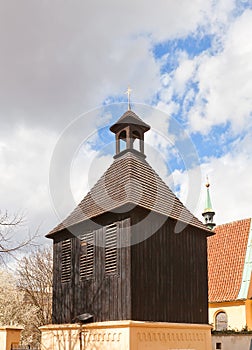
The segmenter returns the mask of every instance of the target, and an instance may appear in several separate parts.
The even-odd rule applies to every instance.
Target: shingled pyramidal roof
[[[202,229],[209,235],[210,232],[201,221],[196,218],[181,202],[152,168],[145,159],[143,148],[144,141],[143,136],[146,131],[151,127],[145,123],[132,111],[128,110],[115,124],[111,126],[110,130],[116,134],[117,150],[114,161],[79,204],[67,218],[50,232],[48,233],[47,238],[64,229],[72,227],[88,219],[94,218],[102,214],[113,211],[117,208],[122,207],[128,204],[132,204],[144,208]],[[126,149],[121,151],[119,147],[120,137],[125,132],[123,137],[127,145]],[[134,138],[140,138],[140,150],[135,150],[133,147]]]

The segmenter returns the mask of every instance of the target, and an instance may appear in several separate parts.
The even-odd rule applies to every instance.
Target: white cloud
[[[222,35],[226,27],[228,27],[233,18],[233,13],[238,2],[235,1],[237,0],[220,0],[216,1],[213,1],[211,5],[211,15],[210,13],[211,19],[210,26],[211,32],[218,35],[218,34]],[[222,33],[219,32],[222,31]]]
[[[44,130],[32,128],[31,129],[20,127],[13,130],[13,134],[5,139],[5,143],[0,150],[0,208],[3,210],[8,210],[10,214],[19,213],[24,214],[25,225],[18,228],[18,235],[17,240],[20,240],[20,235],[30,231],[32,235],[38,228],[40,233],[44,236],[46,228],[56,222],[56,219],[52,212],[50,205],[50,199],[48,189],[48,172],[52,150],[55,140],[55,134]]]
[[[210,191],[213,208],[216,212],[215,219],[216,224],[220,224],[244,218],[252,217],[251,197],[252,189],[252,183],[250,180],[250,175],[252,171],[252,158],[250,153],[252,142],[250,136],[246,138],[230,147],[230,152],[219,158],[211,157],[197,169],[193,169],[188,172],[182,172],[177,170],[172,174],[175,185],[181,185],[181,189],[178,195],[185,204],[189,204],[188,206],[198,218],[202,220],[201,214],[204,209],[206,194],[206,190],[205,186],[207,174],[211,182]],[[188,188],[187,182],[188,176],[193,178],[195,170],[201,172],[201,183],[194,183],[195,189],[201,188],[200,195],[197,200],[197,206],[193,208],[187,198]]]
[[[186,0],[178,1],[148,1],[87,1],[77,0],[69,2],[24,0],[20,2],[10,0],[0,4],[0,39],[1,43],[0,70],[0,115],[1,119],[0,172],[1,176],[0,207],[11,211],[22,210],[27,212],[27,226],[33,229],[42,223],[41,232],[46,233],[57,221],[52,209],[49,195],[48,176],[52,152],[61,130],[78,115],[98,105],[111,96],[123,94],[129,84],[133,90],[133,101],[148,102],[160,88],[160,68],[164,61],[155,59],[152,50],[154,43],[185,36],[196,31],[199,25],[210,27],[213,32],[222,27],[220,23],[227,23],[235,1],[228,0],[216,1],[196,0],[190,3]],[[250,106],[250,81],[251,43],[245,39],[239,40],[240,35],[247,35],[251,27],[251,15],[249,10],[231,26],[224,40],[224,49],[215,59],[205,55],[193,60],[181,55],[180,64],[173,76],[163,76],[164,89],[160,92],[161,99],[156,107],[167,114],[161,117],[154,113],[147,121],[155,128],[162,131],[166,137],[148,136],[146,140],[164,154],[164,158],[155,156],[155,152],[149,157],[154,167],[168,182],[168,171],[164,164],[170,156],[166,140],[168,135],[169,120],[166,115],[172,115],[178,111],[178,103],[172,100],[174,92],[182,96],[185,92],[187,83],[195,77],[195,70],[199,67],[197,78],[200,84],[200,91],[196,97],[197,105],[190,115],[193,130],[204,130],[217,123],[231,119],[242,125],[247,121],[247,113]],[[100,156],[99,151],[87,148],[88,154],[78,158],[72,169],[71,189],[76,202],[87,189],[90,173],[100,176],[112,157]],[[68,144],[100,126],[95,112],[92,118],[88,118],[65,139],[62,157],[68,152]],[[194,99],[194,93],[191,89],[185,97],[187,104]],[[63,168],[59,167],[58,180],[60,185]],[[92,164],[92,159],[97,159],[98,155],[102,163]],[[205,98],[208,102],[207,113],[203,110]],[[217,94],[223,97],[215,103]],[[182,192],[186,194],[186,189],[182,186]],[[138,114],[145,119],[145,113]]]
[[[195,61],[191,60],[186,57],[184,57],[184,59],[180,61],[180,63],[178,67],[174,73],[173,82],[175,93],[181,96],[185,93],[186,85],[193,75],[195,68]]]
[[[98,151],[95,151],[90,148],[89,145],[85,144],[80,149],[73,161],[71,169],[70,180],[71,191],[72,191],[75,201],[76,206],[84,197],[87,193],[94,185],[108,168],[113,161],[112,156],[108,155],[107,156],[103,155]],[[64,214],[66,215],[70,212],[69,211]],[[72,210],[75,208],[71,208]]]
[[[110,156],[102,156],[99,152],[92,149],[89,143],[96,134],[89,133],[98,119],[96,110],[90,117],[79,118],[72,126],[70,134],[65,131],[63,144],[60,144],[61,138],[55,132],[39,128],[15,127],[11,136],[7,136],[0,144],[0,207],[3,211],[8,210],[9,214],[19,213],[24,214],[24,225],[18,228],[17,241],[22,236],[26,235],[28,231],[32,234],[38,229],[42,239],[59,221],[64,219],[74,208],[102,174],[112,160]],[[56,165],[56,180],[60,194],[64,211],[58,207],[51,186],[53,181],[49,179],[49,173]],[[61,161],[53,165],[56,158],[51,158],[57,143],[59,144]],[[75,201],[67,200],[68,191],[70,190]],[[68,164],[68,149],[71,158]],[[85,134],[91,135],[86,139],[84,138]],[[68,178],[69,175],[69,182],[63,181]],[[86,129],[81,128],[82,124]],[[94,113],[97,118],[93,118]],[[78,149],[82,142],[82,147]]]
[[[230,122],[231,128],[233,133],[238,133],[249,126],[250,122],[252,110],[252,71],[250,62],[252,61],[252,43],[250,39],[252,28],[252,11],[248,9],[244,11],[241,15],[235,18],[232,14],[234,7],[234,1],[221,1],[211,8],[213,17],[211,24],[216,23],[220,31],[213,31],[214,35],[212,46],[207,50],[200,53],[193,58],[189,58],[186,52],[178,48],[175,54],[177,55],[178,65],[173,71],[164,73],[161,78],[160,100],[157,105],[170,113],[177,113],[179,104],[176,99],[180,99],[180,103],[182,108],[183,118],[189,122],[189,127],[192,131],[207,134],[214,125],[224,125]],[[206,29],[206,34],[211,33],[211,27],[208,32]],[[165,58],[169,63],[169,55]],[[224,26],[219,26],[221,22]],[[220,11],[216,11],[219,7]]]
[[[252,31],[252,11],[248,10],[233,23],[224,39],[223,46],[223,51],[215,56],[204,55],[195,59],[198,63],[199,67],[195,79],[198,83],[199,90],[196,96],[195,104],[190,111],[189,116],[190,125],[192,130],[207,133],[212,126],[223,124],[230,122],[233,132],[239,132],[250,124],[252,108],[252,71],[251,67],[252,55],[252,43],[250,39],[250,34]]]
[[[61,128],[76,116],[99,104],[109,95],[117,95],[124,92],[129,83],[134,90],[134,100],[140,102],[147,101],[157,91],[159,82],[159,64],[155,61],[151,48],[153,43],[178,36],[184,36],[196,29],[198,25],[205,22],[211,5],[211,1],[196,0],[189,4],[187,0],[177,2],[158,0],[155,5],[150,1],[131,1],[119,2],[114,0],[106,1],[83,1],[77,0],[69,2],[57,1],[53,2],[47,0],[36,4],[31,0],[25,0],[21,3],[12,0],[0,3],[0,35],[1,47],[0,68],[1,78],[0,82],[1,106],[0,116],[5,120],[15,122],[22,118],[23,122],[37,125],[42,124],[50,128]]]

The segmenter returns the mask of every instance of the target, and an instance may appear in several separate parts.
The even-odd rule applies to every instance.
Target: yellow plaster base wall
[[[21,332],[23,329],[23,328],[11,326],[2,326],[4,327],[0,327],[0,345],[1,345],[0,349],[3,350],[11,350],[11,346],[14,345],[18,345],[20,341],[20,338]]]
[[[247,299],[245,303],[246,307],[246,320],[247,326],[249,330],[252,330],[252,300],[248,299]]]
[[[246,315],[246,309],[245,302],[240,301],[242,302],[233,302],[219,303],[209,304],[209,323],[214,325],[212,326],[215,327],[215,317],[218,312],[222,311],[226,312],[228,319],[228,329],[232,329],[239,330],[243,329],[246,325],[247,324]]]
[[[209,325],[183,324],[156,322],[120,321],[113,321],[109,322],[102,322],[85,325],[72,324],[64,325],[51,325],[40,327],[42,333],[41,350],[140,350],[144,349],[149,350],[211,350],[211,328]]]

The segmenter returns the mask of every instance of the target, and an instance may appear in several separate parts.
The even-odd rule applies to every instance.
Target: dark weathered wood
[[[54,243],[54,267],[53,318],[54,323],[63,323],[72,322],[77,315],[87,312],[94,315],[94,321],[116,320],[131,319],[135,320],[200,323],[208,323],[207,290],[207,264],[206,235],[199,229],[189,225],[179,234],[174,232],[176,221],[157,214],[152,215],[150,220],[147,219],[149,214],[147,210],[137,207],[126,214],[108,214],[96,219],[96,224],[80,226],[80,234],[92,231],[92,225],[95,230],[94,263],[93,274],[80,279],[80,260],[82,252],[81,241],[76,237],[71,238],[72,246],[72,260],[71,282],[61,283],[61,254],[62,244],[58,238]],[[117,222],[117,260],[116,273],[110,273],[105,269],[106,263],[106,226]],[[140,239],[144,239],[141,243],[133,244]],[[125,246],[125,242],[131,242],[132,245]],[[152,231],[156,233],[147,238]]]
[[[146,240],[132,247],[131,254],[132,274],[131,272],[132,294],[132,319],[137,320],[200,323],[208,323],[207,291],[207,270],[206,247],[206,238],[198,229],[188,226],[180,234],[174,233],[175,221],[169,219],[160,227],[156,233]],[[139,235],[138,226],[134,226],[132,235]],[[162,218],[158,216],[155,221],[155,225]],[[146,226],[145,230],[151,229]]]
[[[125,306],[125,301],[130,306],[130,254],[128,253],[130,247],[121,247],[121,242],[125,240],[130,241],[130,237],[122,237],[125,233],[121,228],[129,225],[130,220],[125,220],[117,223],[117,231],[111,230],[111,222],[106,221],[109,226],[106,230],[107,225],[95,230],[94,235],[95,244],[93,248],[94,258],[93,276],[82,273],[80,276],[80,269],[83,263],[83,250],[82,246],[83,240],[83,236],[81,236],[82,240],[76,237],[71,239],[71,244],[72,248],[71,257],[72,261],[71,278],[69,282],[62,282],[61,277],[62,259],[61,261],[62,241],[54,242],[54,292],[53,305],[54,323],[66,323],[71,322],[80,314],[88,312],[94,315],[94,320],[99,321],[115,319],[124,319],[129,318],[128,306]],[[106,245],[106,237],[111,232],[116,239],[107,239]],[[130,230],[128,229],[126,233],[129,236]],[[106,267],[106,257],[108,262]]]

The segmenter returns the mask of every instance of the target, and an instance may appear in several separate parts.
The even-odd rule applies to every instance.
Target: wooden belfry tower
[[[110,129],[115,134],[116,144],[116,153],[112,164],[75,209],[65,220],[49,233],[47,237],[53,239],[54,253],[53,308],[53,322],[58,324],[75,322],[77,316],[86,313],[93,315],[93,321],[132,320],[208,324],[207,273],[207,236],[213,234],[199,220],[190,213],[145,160],[144,147],[144,134],[151,128],[129,108]],[[184,229],[177,234],[175,229],[178,221],[184,225]]]

